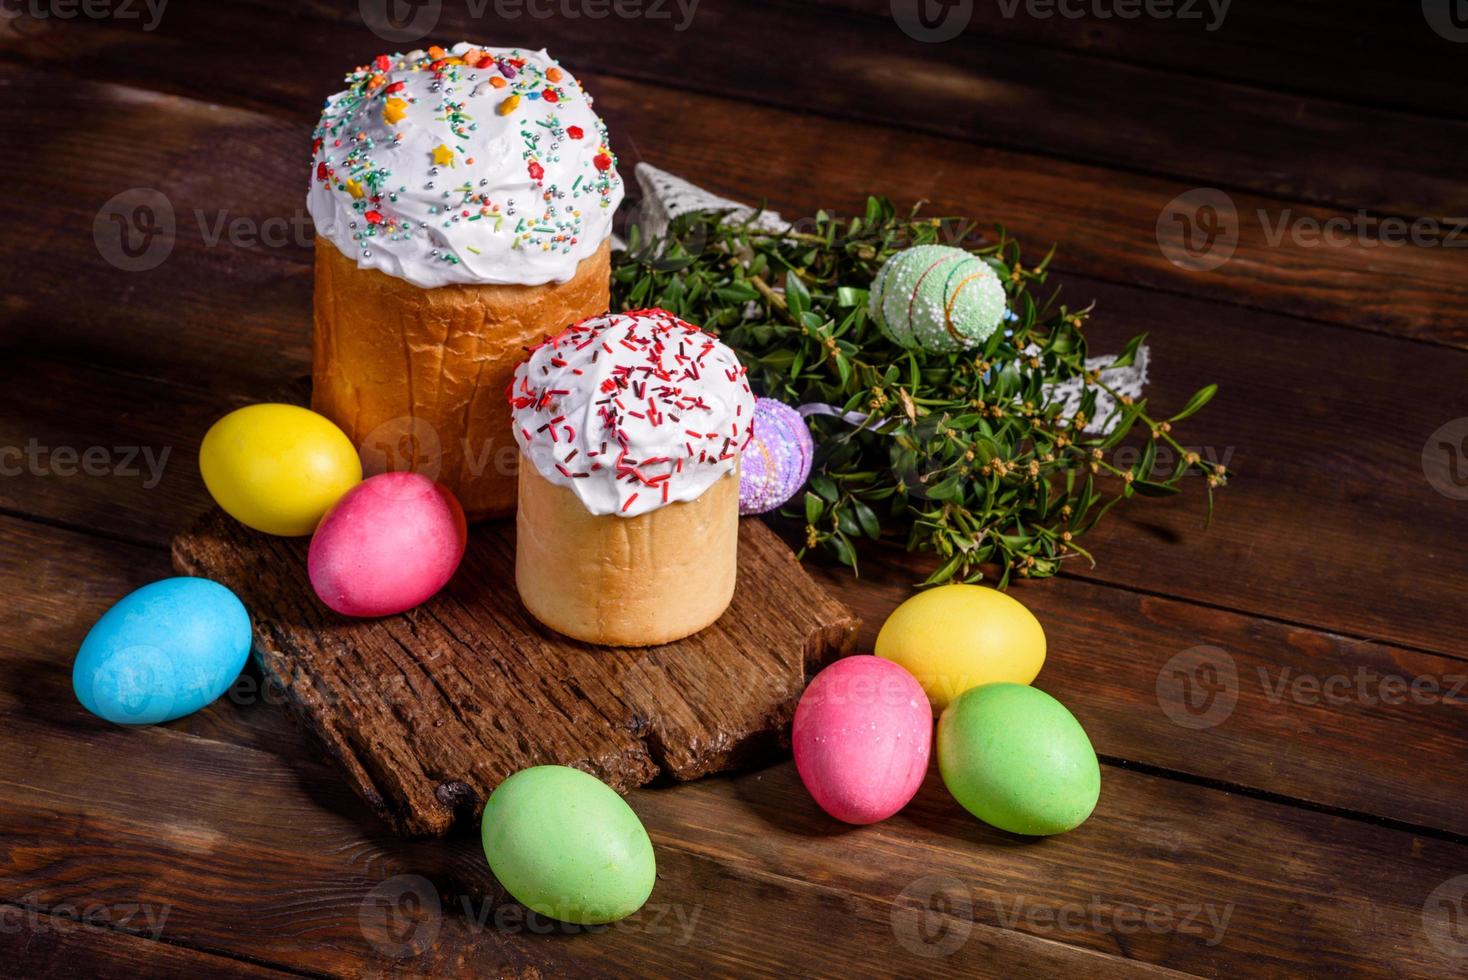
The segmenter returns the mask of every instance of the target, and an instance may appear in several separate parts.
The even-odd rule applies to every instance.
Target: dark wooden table
[[[626,175],[640,159],[795,217],[820,207],[855,214],[868,191],[1004,224],[1039,253],[1053,241],[1066,296],[1097,299],[1095,350],[1150,332],[1154,397],[1175,405],[1208,380],[1222,391],[1186,434],[1238,472],[1206,534],[1200,492],[1131,509],[1094,535],[1100,565],[1015,589],[1046,625],[1052,651],[1038,683],[1073,707],[1104,759],[1100,808],[1079,831],[1043,842],[1014,839],[966,817],[932,776],[906,811],[873,828],[838,828],[808,800],[791,765],[631,794],[657,848],[661,876],[648,909],[621,926],[589,934],[531,920],[498,890],[474,838],[404,842],[375,820],[272,699],[245,683],[209,710],[165,727],[124,731],[85,714],[71,694],[70,661],[90,622],[124,592],[169,572],[167,541],[207,507],[195,453],[205,427],[228,408],[265,397],[309,370],[311,255],[304,196],[309,129],[342,72],[388,46],[362,24],[383,0],[174,1],[158,20],[139,2],[104,15],[68,0],[27,0],[0,6],[0,152],[5,190],[0,228],[0,464],[0,659],[0,975],[500,974],[1125,975],[1468,975],[1468,690],[1463,631],[1468,599],[1468,231],[1468,103],[1461,95],[1468,48],[1445,3],[1239,3],[1224,19],[1169,17],[1041,16],[1050,6],[982,0],[944,22],[901,0],[703,2],[685,31],[672,3],[631,19],[573,0],[548,19],[444,0],[433,39],[546,46],[581,75],[609,121]],[[815,574],[867,621],[862,644],[927,566],[887,548],[857,578],[819,564]],[[177,238],[163,261],[106,248],[108,201],[137,187],[158,191],[171,207]],[[1158,241],[1209,187],[1226,194],[1237,238],[1176,265]]]

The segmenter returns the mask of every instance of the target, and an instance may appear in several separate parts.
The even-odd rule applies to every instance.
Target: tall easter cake
[[[524,349],[572,322],[607,309],[609,302],[609,235],[623,189],[603,124],[581,84],[544,52],[459,45],[380,57],[347,76],[347,88],[328,99],[315,134],[308,206],[317,230],[313,408],[337,422],[359,447],[370,469],[416,469],[453,489],[471,519],[510,514],[515,507],[515,456],[503,392]]]
[[[578,322],[533,350],[516,370],[508,394],[514,434],[521,452],[515,581],[525,606],[544,624],[577,640],[620,646],[654,645],[685,637],[715,622],[732,600],[736,576],[740,455],[752,432],[755,400],[736,354],[716,338],[660,309],[598,316]]]

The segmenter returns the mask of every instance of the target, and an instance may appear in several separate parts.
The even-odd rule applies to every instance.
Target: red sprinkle
[[[384,220],[383,214],[375,210],[370,210],[364,213],[364,217],[369,223],[374,225],[381,224]]]
[[[572,126],[568,127],[567,134],[570,139],[579,140],[584,137],[584,132],[580,126]]]
[[[385,72],[391,68],[391,61],[387,55],[381,54],[374,59],[374,67],[379,71]]]

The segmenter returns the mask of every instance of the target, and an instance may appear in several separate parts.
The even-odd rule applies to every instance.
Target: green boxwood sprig
[[[1087,370],[1084,325],[1092,307],[1073,309],[1043,292],[1053,251],[1035,265],[1022,264],[1020,246],[1000,228],[986,244],[970,221],[899,214],[888,200],[873,197],[862,216],[843,220],[823,212],[780,233],[726,215],[698,213],[681,215],[657,240],[646,240],[635,226],[613,267],[613,306],[620,310],[660,306],[716,334],[738,352],[758,393],[794,405],[818,402],[855,415],[856,423],[828,414],[808,418],[818,450],[807,490],[781,513],[806,522],[806,550],[821,547],[855,571],[862,541],[904,534],[908,549],[935,553],[937,566],[922,584],[990,579],[1002,589],[1013,576],[1050,577],[1069,559],[1094,557],[1077,541],[1122,499],[1176,494],[1187,476],[1202,477],[1211,521],[1214,490],[1226,484],[1229,472],[1179,444],[1172,427],[1204,407],[1217,391],[1207,384],[1170,416],[1108,388],[1098,372]],[[956,354],[903,349],[889,341],[867,313],[867,290],[876,272],[895,251],[918,244],[959,244],[989,262],[1004,282],[1014,319],[980,348]],[[1080,408],[1069,415],[1043,398],[1045,385],[1081,377]],[[1102,389],[1114,398],[1119,419],[1107,435],[1086,435]],[[1118,465],[1113,451],[1132,435],[1142,439],[1135,463]],[[1111,366],[1131,364],[1144,338],[1134,337]],[[1158,471],[1159,446],[1176,462],[1168,473]]]

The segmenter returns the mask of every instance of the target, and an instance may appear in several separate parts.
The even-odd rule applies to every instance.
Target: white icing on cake
[[[572,490],[592,514],[634,517],[675,501],[693,501],[719,479],[735,471],[740,453],[751,437],[755,400],[736,354],[718,339],[661,309],[597,316],[578,322],[533,350],[517,368],[508,394],[515,437],[523,454],[546,480]]]
[[[346,77],[349,88],[329,98],[315,133],[308,206],[318,232],[361,267],[377,269],[427,288],[454,283],[538,284],[570,280],[580,260],[594,253],[608,236],[624,190],[604,128],[581,84],[543,51],[477,47],[461,41],[450,49],[381,56]]]

